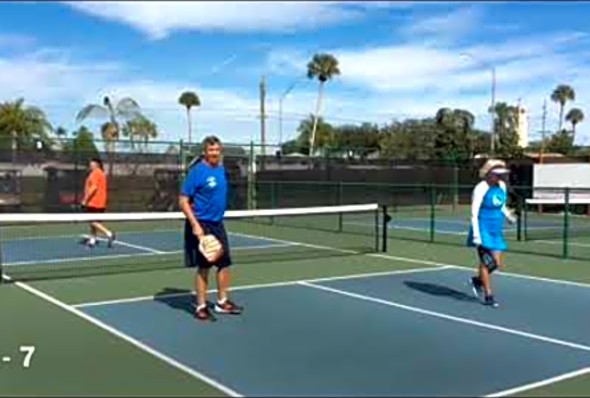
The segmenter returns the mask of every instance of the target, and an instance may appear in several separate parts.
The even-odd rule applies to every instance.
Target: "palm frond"
[[[88,118],[104,118],[109,116],[108,111],[105,107],[95,104],[87,105],[79,111],[76,117],[76,122],[80,122]]]
[[[141,115],[141,109],[138,103],[133,99],[129,97],[125,97],[118,101],[115,108],[115,115],[122,118],[129,120],[133,119]]]
[[[199,96],[195,93],[191,91],[184,91],[180,96],[178,100],[179,104],[180,104],[190,109],[191,108],[197,106],[201,106],[201,104]]]

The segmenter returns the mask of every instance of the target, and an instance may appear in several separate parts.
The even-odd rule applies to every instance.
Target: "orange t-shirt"
[[[87,204],[88,207],[102,209],[106,208],[107,200],[107,182],[106,177],[103,171],[99,169],[94,169],[86,179],[85,188],[86,196],[94,185],[97,189],[94,195],[90,199]]]

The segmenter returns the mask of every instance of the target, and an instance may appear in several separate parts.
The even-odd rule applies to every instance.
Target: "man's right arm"
[[[179,198],[179,205],[181,210],[189,222],[195,235],[200,239],[202,239],[204,235],[204,232],[192,210],[188,197],[181,194]]]
[[[183,185],[181,192],[179,196],[179,206],[181,210],[187,219],[190,224],[195,235],[200,239],[202,239],[204,235],[204,232],[201,226],[192,210],[190,203],[190,196],[193,196],[196,185],[197,180],[194,168],[189,174]]]

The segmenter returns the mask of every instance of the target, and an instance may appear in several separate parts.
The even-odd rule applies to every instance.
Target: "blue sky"
[[[105,93],[116,97],[133,96],[160,128],[160,139],[175,140],[187,137],[184,111],[177,103],[178,95],[185,89],[197,91],[203,104],[194,117],[196,134],[216,133],[226,141],[243,142],[259,139],[258,86],[262,74],[267,78],[268,141],[275,143],[279,140],[278,105],[280,96],[294,81],[298,82],[284,102],[283,140],[293,138],[299,121],[314,110],[318,84],[305,78],[305,65],[315,52],[330,52],[339,59],[342,74],[327,85],[324,117],[333,124],[372,122],[381,124],[396,119],[431,116],[442,106],[466,108],[475,114],[478,127],[489,127],[490,69],[493,64],[497,71],[497,100],[515,104],[519,101],[529,110],[532,139],[541,127],[543,99],[548,101],[547,129],[557,128],[557,106],[548,99],[552,89],[562,82],[573,86],[578,97],[572,106],[583,108],[589,120],[579,125],[577,143],[590,145],[590,31],[587,24],[590,2],[424,2],[167,2],[54,2],[0,3],[0,102],[21,97],[47,111],[51,123],[75,129],[75,114],[85,104],[99,101]]]

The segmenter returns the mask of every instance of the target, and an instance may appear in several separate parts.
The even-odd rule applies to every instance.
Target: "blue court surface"
[[[77,262],[83,266],[84,262],[90,262],[99,260],[132,258],[138,256],[180,253],[183,249],[183,234],[177,230],[163,230],[161,231],[152,231],[126,232],[118,233],[117,238],[112,248],[107,247],[106,241],[102,239],[97,246],[90,248],[86,247],[81,241],[82,236],[77,235],[53,236],[8,240],[2,241],[2,253],[5,266],[49,265],[58,263]],[[252,237],[233,234],[229,234],[230,246],[238,250],[261,249],[284,246],[284,243],[261,237]]]
[[[247,308],[242,316],[224,316],[214,323],[199,323],[192,315],[192,297],[189,292],[175,291],[173,287],[163,288],[152,297],[76,305],[78,309],[140,343],[215,381],[234,394],[253,396],[294,396],[317,395],[372,396],[396,395],[419,396],[504,394],[512,389],[552,378],[590,366],[590,323],[587,316],[590,291],[587,287],[497,273],[494,282],[500,307],[496,309],[486,307],[473,297],[467,282],[473,271],[449,266],[440,268],[394,271],[386,274],[345,277],[236,288],[232,296]]]

